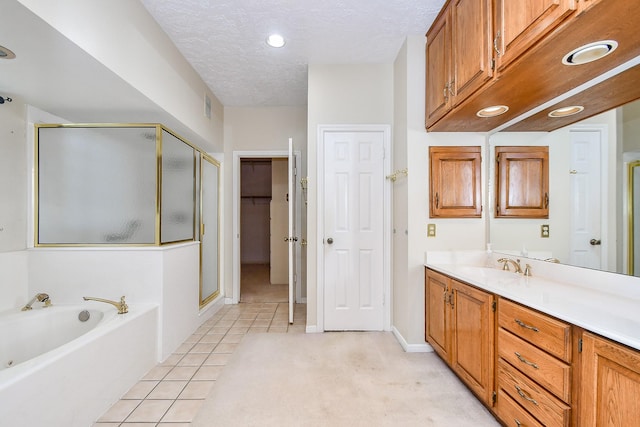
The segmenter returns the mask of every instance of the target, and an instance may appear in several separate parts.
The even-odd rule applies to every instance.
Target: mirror
[[[640,186],[635,186],[638,196],[631,198],[629,175],[629,165],[640,158],[640,101],[634,101],[620,107],[550,132],[498,132],[489,137],[487,147],[487,191],[489,240],[495,252],[539,259],[556,258],[560,263],[626,274],[640,273],[640,266],[634,269],[629,257],[633,246],[630,233],[635,229],[640,229],[640,221],[634,225],[629,219],[630,206],[640,200]],[[549,186],[550,210],[549,219],[495,218],[495,147],[501,145],[549,145]],[[548,227],[548,237],[544,237],[543,226]],[[640,174],[640,169],[632,174]]]

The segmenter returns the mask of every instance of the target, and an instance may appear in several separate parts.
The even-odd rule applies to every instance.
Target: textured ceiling
[[[407,35],[424,35],[443,4],[445,0],[140,0],[211,89],[225,106],[273,106],[304,105],[307,101],[307,64],[343,64],[392,62]],[[273,31],[284,36],[287,43],[282,49],[269,48],[264,40]]]

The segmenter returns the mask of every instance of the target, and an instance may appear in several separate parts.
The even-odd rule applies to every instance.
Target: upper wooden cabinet
[[[431,146],[429,150],[430,164],[430,217],[450,218],[461,217],[481,217],[482,213],[481,188],[481,146]]]
[[[426,59],[427,86],[426,91],[426,122],[428,127],[477,90],[493,76],[491,65],[492,57],[492,47],[490,38],[491,28],[491,0],[452,0],[442,12],[427,34]]]
[[[541,105],[570,91],[628,62],[640,54],[640,2],[627,0],[494,0],[490,2],[478,0],[448,0],[427,35],[426,70],[426,127],[428,131],[447,132],[485,132],[494,130]],[[598,60],[577,66],[564,65],[562,60],[565,55],[579,47],[600,40],[617,40],[618,46],[614,52]],[[584,112],[571,116],[571,120],[577,121],[628,102],[629,92],[622,90],[607,93],[606,97],[590,96]],[[478,117],[476,113],[485,107],[505,105],[510,108],[502,115],[491,117]],[[535,122],[525,130],[538,130]],[[624,79],[636,82],[632,75]]]
[[[502,0],[496,0],[495,4],[496,26],[494,37],[494,45],[496,53],[497,70],[501,71],[511,62],[523,54],[538,41],[550,32],[577,9],[577,0],[530,0],[524,1]]]
[[[549,167],[548,146],[496,146],[496,192],[497,198],[496,217],[549,218]]]

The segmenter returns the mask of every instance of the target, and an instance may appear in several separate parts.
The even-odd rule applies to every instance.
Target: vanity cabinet
[[[569,426],[571,421],[571,395],[572,378],[571,325],[499,297],[498,305],[497,372],[497,390],[496,413],[503,421],[512,416],[514,402],[542,425],[547,426]]]
[[[640,404],[637,399],[640,394],[640,352],[591,333],[585,332],[582,337],[582,350],[580,396],[580,425],[589,426],[626,426],[637,425],[640,415]]]
[[[426,55],[426,122],[427,128],[435,123],[449,111],[477,90],[493,76],[492,63],[492,47],[490,38],[491,28],[491,0],[452,0],[445,7],[427,34]]]
[[[481,169],[481,146],[431,146],[429,150],[430,172],[430,218],[482,217]]]
[[[549,218],[549,155],[547,146],[497,146],[495,150],[496,160],[496,217]]]
[[[495,0],[495,11],[496,27],[493,40],[496,53],[496,68],[500,73],[512,62],[524,54],[536,43],[549,33],[577,10],[578,0],[530,0],[524,1],[502,0]]]
[[[494,349],[494,295],[458,281],[432,270],[426,269],[425,284],[426,313],[425,320],[425,338],[439,355],[484,404],[491,406],[494,380],[493,373]]]

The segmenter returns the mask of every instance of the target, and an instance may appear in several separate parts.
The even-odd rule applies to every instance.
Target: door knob
[[[601,240],[591,239],[589,243],[592,245],[601,245]]]
[[[333,238],[329,237],[328,239],[327,237],[327,242],[328,244],[332,244],[333,242]]]

